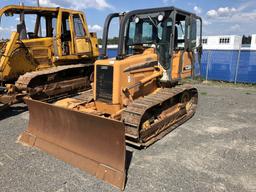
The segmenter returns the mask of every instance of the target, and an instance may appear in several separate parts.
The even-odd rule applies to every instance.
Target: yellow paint
[[[139,73],[129,72],[124,72],[125,68],[138,64],[142,64],[151,61],[157,61],[157,55],[153,49],[149,48],[142,53],[144,54],[130,56],[122,60],[109,59],[99,60],[95,62],[95,69],[94,82],[94,98],[96,101],[96,86],[97,80],[96,78],[97,74],[96,67],[99,65],[104,65],[113,66],[114,70],[113,71],[113,91],[112,96],[113,94],[112,102],[111,104],[99,105],[97,107],[98,110],[103,111],[111,111],[111,114],[115,113],[123,107],[124,100],[128,97],[124,96],[123,90],[130,86],[131,86],[142,80],[146,80],[144,79],[148,77],[159,72],[155,69],[156,70],[145,70]],[[148,83],[143,86],[130,89],[129,91],[133,99],[146,95],[153,90],[156,90],[157,88],[155,77],[152,77],[151,80],[147,80]],[[110,110],[106,109],[108,108],[113,108]],[[120,107],[113,107],[118,105]],[[108,107],[105,106],[108,105]]]
[[[191,69],[189,69],[190,65],[192,68],[192,53],[187,51],[183,53],[183,56],[181,51],[177,51],[179,52],[175,52],[173,56],[172,69],[172,79],[178,79],[179,77],[179,65],[181,57],[182,57],[183,62],[182,63],[181,77],[182,79],[186,78],[191,77]],[[185,69],[188,68],[187,70]]]
[[[60,8],[35,7],[10,5],[0,9],[0,18],[5,13],[19,14],[23,10],[25,14],[28,13],[37,15],[42,11],[57,15],[56,37],[51,37],[27,39],[20,41],[19,38],[19,34],[16,32],[11,35],[10,39],[7,43],[5,50],[3,50],[6,57],[2,56],[0,59],[0,81],[11,79],[17,79],[21,75],[27,72],[49,68],[60,65],[68,64],[94,62],[99,55],[97,36],[89,33],[84,13],[79,11]],[[69,14],[68,20],[69,18],[71,37],[71,41],[68,42],[69,48],[69,54],[63,55],[63,43],[61,38],[62,34],[62,13]],[[76,38],[73,20],[73,14],[79,15],[82,21],[85,32],[86,32],[84,37]],[[56,48],[57,54],[54,56],[54,39],[56,39]]]
[[[145,96],[152,93],[155,93],[159,90],[157,84],[157,78],[161,77],[163,73],[164,69],[160,66],[155,68],[154,67],[150,67],[139,69],[129,72],[123,72],[127,68],[138,64],[145,63],[151,61],[158,61],[158,56],[153,48],[148,48],[141,54],[130,56],[125,58],[121,60],[116,60],[113,58],[109,59],[99,60],[95,62],[94,91],[94,100],[98,103],[97,110],[104,112],[109,113],[113,115],[123,108],[123,105],[130,99],[122,92],[126,88],[140,82],[143,86],[138,86],[130,89],[129,92],[132,99],[136,99],[140,97]],[[98,65],[102,65],[113,66],[114,70],[113,78],[113,82],[112,103],[104,103],[96,100],[96,95],[97,73],[96,69]],[[188,66],[192,64],[191,57],[188,57],[190,53],[192,57],[192,53],[184,52],[183,57],[181,51],[174,53],[172,64],[172,73],[171,75],[172,79],[179,79],[179,67],[181,56],[183,58],[182,67],[181,78],[191,77],[191,70],[183,70]]]

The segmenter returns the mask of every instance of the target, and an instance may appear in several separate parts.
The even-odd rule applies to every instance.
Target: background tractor
[[[7,40],[0,42],[0,101],[1,105],[10,105],[14,103],[21,102],[23,97],[27,95],[35,99],[43,99],[59,95],[70,93],[79,90],[90,88],[90,77],[92,77],[93,68],[93,64],[99,54],[97,39],[96,34],[89,32],[84,13],[78,11],[60,8],[35,7],[11,5],[0,9],[0,18],[5,19],[11,17],[13,21],[18,19],[17,29],[11,35]]]

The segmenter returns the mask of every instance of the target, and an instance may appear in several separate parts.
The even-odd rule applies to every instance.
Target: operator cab
[[[120,17],[120,28],[119,35],[118,54],[117,59],[123,59],[129,56],[141,54],[148,48],[154,48],[158,58],[159,65],[161,65],[165,71],[163,79],[168,81],[173,80],[178,80],[185,77],[190,77],[194,75],[194,70],[195,50],[201,47],[202,25],[201,18],[191,13],[172,7],[163,7],[165,8],[138,10],[122,14],[112,14],[107,19],[103,36],[103,57],[107,57],[106,47],[108,30],[110,21],[115,17]],[[197,39],[197,35],[200,37],[199,42],[199,47],[196,46]],[[198,34],[197,25],[200,25],[200,29]],[[201,56],[200,50],[197,56]]]
[[[7,39],[11,36],[10,32],[15,31],[19,33],[19,40],[21,40],[25,46],[29,47],[33,44],[34,47],[53,47],[53,52],[45,51],[44,57],[45,57],[44,61],[37,61],[41,64],[50,63],[49,59],[45,59],[50,55],[54,57],[53,62],[62,63],[62,60],[80,60],[76,62],[81,62],[85,58],[91,57],[95,48],[91,40],[92,38],[96,40],[96,33],[89,33],[83,13],[78,11],[60,8],[56,8],[23,6],[10,5],[0,9],[1,27],[5,28],[11,24],[17,26],[13,26],[11,30],[6,30],[4,34],[1,34],[1,38]],[[41,53],[38,55],[42,58],[43,51],[37,51]]]

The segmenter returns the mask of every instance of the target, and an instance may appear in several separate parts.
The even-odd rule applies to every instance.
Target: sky
[[[101,39],[105,17],[110,13],[115,12],[122,12],[145,8],[150,8],[168,6],[174,6],[198,14],[203,20],[203,35],[248,35],[256,33],[256,0],[40,0],[41,6],[47,6],[56,7],[56,6],[81,10],[85,12],[90,31],[96,32]],[[13,17],[4,21],[3,17],[0,27],[0,36],[8,36],[9,30],[15,30],[15,25],[18,21],[18,18]],[[0,8],[9,4],[17,4],[21,1],[26,5],[36,5],[36,0],[0,0]],[[110,36],[115,36],[117,33],[117,21],[111,28]]]

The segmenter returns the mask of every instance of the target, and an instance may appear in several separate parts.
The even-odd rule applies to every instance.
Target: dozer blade
[[[26,100],[30,114],[30,118],[28,127],[26,131],[22,133],[18,140],[19,142],[30,146],[34,146],[53,155],[62,160],[90,173],[103,180],[121,189],[124,189],[125,179],[125,158],[126,153],[125,138],[125,130],[124,125],[120,122],[92,115],[70,110],[56,106],[32,100]]]

